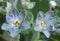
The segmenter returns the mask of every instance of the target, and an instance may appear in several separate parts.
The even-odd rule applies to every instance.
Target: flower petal
[[[48,13],[45,15],[45,20],[48,20],[49,19],[51,15]]]
[[[28,22],[24,22],[19,26],[24,29],[29,29],[30,28],[30,24]]]
[[[37,17],[37,18],[42,19],[43,19],[43,14],[45,14],[41,11],[39,11]]]
[[[52,19],[48,21],[47,24],[50,25],[55,23],[56,21],[56,19]]]
[[[16,8],[14,8],[13,11],[14,17],[17,18],[18,16],[18,14],[17,16],[18,12]]]
[[[8,23],[12,23],[13,19],[8,13],[6,16],[6,20]]]
[[[27,9],[31,9],[35,6],[35,2],[32,2],[27,4]]]
[[[48,39],[50,35],[49,31],[45,30],[47,31],[43,31],[44,34]]]
[[[20,20],[23,20],[25,17],[25,12],[22,12],[20,16],[19,15]]]
[[[11,28],[9,31],[12,37],[16,37],[18,34],[19,33],[17,28]]]
[[[1,28],[1,29],[6,30],[7,30],[11,29],[11,25],[9,24],[4,23]]]
[[[45,29],[45,30],[52,31],[53,30],[53,26],[51,25],[47,25]]]
[[[40,30],[41,32],[40,27],[35,27],[34,29],[35,31],[39,31],[40,33]]]

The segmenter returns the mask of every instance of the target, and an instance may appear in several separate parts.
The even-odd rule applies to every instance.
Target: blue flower
[[[53,24],[55,23],[56,19],[50,16],[52,15],[48,13],[47,12],[44,16],[43,13],[44,12],[40,11],[37,16],[36,23],[36,27],[33,29],[36,31],[43,32],[46,37],[49,38],[50,34],[50,31],[52,31],[54,27]]]
[[[26,16],[24,12],[22,12],[19,16],[16,8],[13,9],[13,14],[6,14],[6,19],[7,23],[5,23],[2,25],[2,29],[10,32],[10,35],[13,37],[17,36],[20,32],[26,30],[30,28],[30,26],[29,22],[24,21],[25,17]]]

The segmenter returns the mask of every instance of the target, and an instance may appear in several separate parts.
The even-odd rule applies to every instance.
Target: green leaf
[[[33,22],[33,16],[32,12],[28,11],[27,10],[27,15],[25,19],[25,21],[27,21],[31,23]]]
[[[30,41],[38,41],[39,37],[40,37],[40,33],[38,32],[34,32],[32,38],[32,40]]]
[[[27,30],[23,32],[24,35],[28,35],[29,34],[29,30]]]

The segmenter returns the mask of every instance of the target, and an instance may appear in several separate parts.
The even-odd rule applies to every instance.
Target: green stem
[[[38,41],[39,37],[40,37],[40,33],[38,32],[34,32],[32,38],[32,40],[30,41]]]

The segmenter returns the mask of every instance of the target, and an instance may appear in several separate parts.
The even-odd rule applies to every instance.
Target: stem
[[[30,41],[38,41],[39,37],[40,37],[40,33],[38,32],[34,32],[32,38],[32,40]]]

